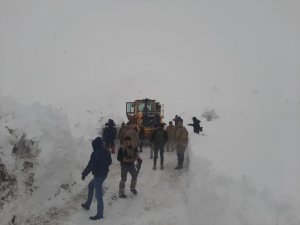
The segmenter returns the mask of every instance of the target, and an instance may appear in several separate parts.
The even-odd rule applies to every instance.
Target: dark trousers
[[[119,184],[119,194],[124,194],[125,192],[125,185],[127,178],[127,173],[130,173],[131,177],[132,177],[131,182],[130,188],[131,190],[135,189],[137,181],[138,171],[138,170],[134,164],[131,164],[121,163],[121,180]]]
[[[154,148],[154,164],[156,167],[156,164],[158,156],[158,152],[160,152],[160,162],[162,166],[164,162],[164,143],[155,143]]]
[[[142,152],[144,144],[144,140],[140,140],[139,151],[140,152]]]
[[[176,149],[177,149],[178,165],[178,167],[183,167],[184,157],[184,155],[186,147],[184,146],[179,146],[177,145]]]
[[[89,209],[90,208],[92,201],[94,193],[95,191],[95,195],[97,200],[97,215],[95,216],[103,217],[103,213],[104,207],[103,198],[102,185],[106,177],[94,177],[90,182],[88,185],[88,197],[86,203],[85,203]]]

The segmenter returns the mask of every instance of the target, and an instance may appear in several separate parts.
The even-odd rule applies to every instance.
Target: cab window
[[[138,111],[141,112],[153,111],[152,106],[152,105],[149,101],[146,106],[145,102],[140,102],[138,106]]]
[[[132,102],[127,102],[126,105],[126,112],[129,113],[134,113],[134,108],[135,104]]]

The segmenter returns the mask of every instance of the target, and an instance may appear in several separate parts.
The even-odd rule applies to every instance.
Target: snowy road
[[[187,171],[175,171],[174,168],[176,165],[176,152],[165,153],[165,168],[163,171],[159,170],[153,171],[152,166],[153,162],[149,157],[149,149],[145,149],[141,156],[143,159],[143,164],[138,179],[137,189],[139,192],[138,196],[134,196],[129,192],[130,174],[126,183],[126,192],[128,195],[128,199],[118,199],[118,186],[120,179],[120,167],[114,155],[114,164],[111,168],[109,175],[106,181],[105,188],[106,189],[104,197],[105,207],[104,214],[105,218],[100,224],[119,225],[141,225],[145,224],[150,225],[162,224],[167,225],[181,225],[190,224],[188,218],[186,203],[186,196],[184,192],[185,179],[187,175]],[[96,205],[94,201],[90,211],[85,211],[79,208],[79,201],[76,201],[78,210],[63,223],[66,225],[86,224],[88,222],[91,224],[98,224],[100,221],[89,221],[89,217],[94,215],[96,211]],[[81,196],[83,202],[85,196]],[[90,176],[86,183],[92,177]]]

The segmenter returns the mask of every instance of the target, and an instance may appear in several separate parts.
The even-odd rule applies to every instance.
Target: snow
[[[300,225],[300,183],[298,173],[300,169],[300,125],[299,10],[299,1],[168,1],[120,1],[114,2],[92,1],[88,3],[77,1],[62,1],[24,2],[3,0],[0,5],[0,176],[0,205],[0,224],[30,224],[73,225],[99,222],[88,221],[88,217],[95,215],[95,203],[88,212],[81,209],[80,204],[85,201],[89,176],[85,182],[81,181],[81,173],[89,159],[91,151],[91,140],[100,135],[104,124],[110,117],[119,125],[126,120],[125,102],[148,97],[165,104],[165,123],[178,114],[184,119],[184,124],[190,123],[193,116],[199,118],[204,129],[202,134],[196,136],[188,126],[190,140],[187,154],[188,160],[184,171],[173,171],[176,164],[176,152],[166,153],[165,170],[153,171],[148,148],[142,153],[143,163],[138,180],[138,196],[132,196],[128,191],[129,179],[126,185],[129,198],[124,200],[117,197],[120,178],[119,164],[114,156],[110,172],[104,186],[105,218],[101,223],[123,225],[140,224],[155,225],[159,224],[204,225],[234,224],[251,225]],[[212,120],[208,121],[207,114],[212,115]]]
[[[58,205],[66,198],[70,198],[70,193],[63,193],[66,195],[56,196],[59,191],[65,192],[61,188],[61,184],[67,184],[71,186],[74,182],[74,170],[79,161],[76,156],[77,151],[74,138],[72,137],[66,116],[60,113],[52,107],[39,104],[35,104],[30,106],[17,103],[17,101],[11,98],[1,97],[0,101],[1,107],[1,118],[0,122],[1,126],[1,158],[9,173],[17,177],[17,188],[11,201],[10,204],[5,204],[4,209],[0,212],[7,217],[1,216],[3,224],[7,224],[7,220],[11,219],[13,215],[24,216],[48,207]],[[18,146],[17,153],[12,153],[14,146]],[[29,168],[25,168],[26,163],[32,164]],[[33,174],[33,181],[31,181],[30,174]],[[13,131],[11,135],[9,129]]]
[[[175,157],[174,152],[166,155],[171,160],[166,163],[164,172],[159,170],[155,171],[152,170],[152,162],[149,158],[149,153],[150,149],[146,149],[141,155],[144,159],[142,169],[139,174],[137,190],[140,192],[136,197],[129,193],[129,188],[130,176],[129,176],[126,187],[126,194],[128,195],[128,199],[118,199],[118,186],[120,179],[120,170],[119,165],[115,165],[111,171],[105,185],[108,189],[105,193],[105,220],[101,221],[102,224],[165,224],[189,224],[187,221],[189,220],[186,206],[186,195],[184,192],[184,172],[174,173],[175,161]],[[80,224],[86,222],[86,218],[93,215],[95,212],[95,205],[93,205],[90,212],[79,212],[72,216],[66,224]]]
[[[263,170],[264,166],[276,169],[271,160],[265,161],[261,164],[255,161],[255,154],[251,155],[248,151],[258,146],[256,142],[248,142],[249,147],[241,145],[246,142],[244,135],[250,135],[252,132],[225,132],[228,128],[227,123],[231,115],[236,118],[235,123],[229,123],[236,128],[253,125],[253,120],[239,120],[236,112],[228,116],[225,111],[216,111],[219,117],[211,121],[207,121],[203,118],[204,133],[197,135],[190,130],[190,142],[186,156],[186,168],[182,171],[175,171],[176,161],[176,152],[166,152],[164,170],[153,171],[150,156],[150,149],[146,148],[141,155],[144,160],[138,180],[138,195],[134,196],[128,191],[130,175],[127,182],[128,199],[118,199],[118,184],[120,180],[120,168],[115,156],[113,156],[113,164],[104,186],[105,218],[101,223],[106,224],[198,224],[286,224],[290,225],[299,224],[299,218],[297,214],[299,205],[298,196],[284,191],[294,189],[283,184],[281,189],[270,189],[273,179],[269,177],[267,181],[260,178],[266,178],[268,174]],[[84,183],[80,179],[80,173],[87,162],[91,151],[90,140],[97,135],[98,129],[107,117],[99,120],[99,110],[85,110],[86,117],[80,126],[74,126],[75,120],[69,124],[67,115],[61,112],[65,109],[58,110],[51,106],[46,106],[39,104],[27,105],[21,104],[11,97],[1,97],[1,158],[10,173],[16,176],[18,188],[15,194],[9,198],[1,211],[1,224],[8,224],[15,214],[18,224],[81,224],[86,223],[88,217],[94,215],[96,204],[93,204],[90,211],[85,211],[80,208],[80,204],[85,201],[87,190],[86,186],[91,176]],[[34,179],[32,193],[26,191],[27,186],[23,183],[28,174],[21,169],[23,161],[19,162],[11,152],[14,144],[19,140],[24,133],[27,139],[36,141],[36,157],[25,160],[33,162]],[[281,176],[290,182],[289,178],[295,176],[287,173],[299,164],[292,164],[277,177]],[[243,155],[247,155],[247,160],[232,163],[230,168],[228,159],[232,159],[234,153],[237,160]],[[249,167],[241,164],[250,161],[255,162],[255,167]],[[253,140],[260,141],[260,133],[253,135]],[[93,130],[88,136],[84,131],[91,131],[90,127],[94,121]],[[281,154],[272,154],[276,163]],[[7,127],[15,131],[15,136],[9,133]],[[73,136],[70,126],[77,134]],[[119,122],[123,121],[122,116],[118,116]],[[256,173],[256,169],[260,171],[260,175]],[[271,125],[267,129],[274,129]],[[262,129],[258,132],[266,132]],[[295,126],[296,132],[299,127]]]

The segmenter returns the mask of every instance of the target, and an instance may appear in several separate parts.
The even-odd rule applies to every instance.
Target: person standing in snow
[[[140,128],[138,134],[140,140],[139,151],[139,152],[143,152],[143,148],[145,140],[145,130],[143,126],[140,126]]]
[[[119,197],[122,198],[127,198],[127,196],[125,193],[125,186],[127,178],[127,175],[129,172],[132,178],[131,180],[130,191],[135,195],[139,194],[138,193],[136,189],[137,179],[139,171],[142,161],[138,153],[138,148],[134,148],[133,144],[132,143],[132,139],[129,135],[124,138],[124,143],[120,149],[119,149],[117,158],[120,162],[121,168],[121,180],[119,184]],[[135,165],[135,161],[138,161],[138,166]]]
[[[177,129],[178,121],[182,120],[180,116],[176,115],[174,116],[176,117],[172,120],[175,122],[175,126]]]
[[[177,154],[178,162],[177,167],[174,169],[181,169],[183,168],[184,156],[185,151],[188,144],[188,133],[187,129],[183,126],[183,121],[182,119],[178,120],[178,122],[175,137],[175,141]]]
[[[138,151],[138,147],[140,146],[140,141],[138,133],[138,127],[136,126],[132,126],[126,131],[125,136],[126,137],[130,137],[131,139],[131,143],[133,148]]]
[[[121,125],[120,130],[119,128],[118,138],[120,142],[120,147],[123,143],[123,141],[125,137],[126,132],[129,130],[128,125],[125,125],[124,121]]]
[[[114,144],[116,137],[117,133],[116,126],[113,120],[111,119],[109,119],[105,126],[103,133],[103,140],[105,144],[105,148],[109,149],[111,148],[112,155],[113,154],[115,154],[115,142]]]
[[[84,181],[87,175],[91,172],[95,177],[89,182],[88,187],[88,196],[86,202],[81,205],[84,209],[89,210],[93,199],[94,191],[97,201],[97,215],[90,217],[91,220],[95,220],[102,219],[103,215],[104,205],[103,200],[102,185],[106,178],[109,171],[109,166],[111,165],[112,161],[111,155],[109,151],[103,146],[103,141],[101,137],[98,137],[92,141],[93,152],[92,153],[88,164],[82,173],[82,180]]]
[[[176,128],[173,124],[172,121],[169,121],[169,125],[167,126],[166,131],[168,135],[168,140],[166,146],[167,144],[167,151],[170,152],[168,151],[173,151],[175,147],[175,140]]]
[[[164,129],[164,123],[162,123],[157,130],[154,131],[151,137],[151,141],[153,142],[154,146],[154,159],[153,170],[156,170],[156,164],[158,156],[158,150],[160,153],[160,169],[163,170],[164,168],[164,164],[163,166],[164,160],[164,146],[168,139],[168,137],[167,133]]]
[[[194,133],[200,134],[198,133],[201,131],[203,130],[201,130],[202,128],[200,125],[201,121],[195,117],[191,118],[193,119],[193,123],[188,124],[189,126],[193,126]]]

